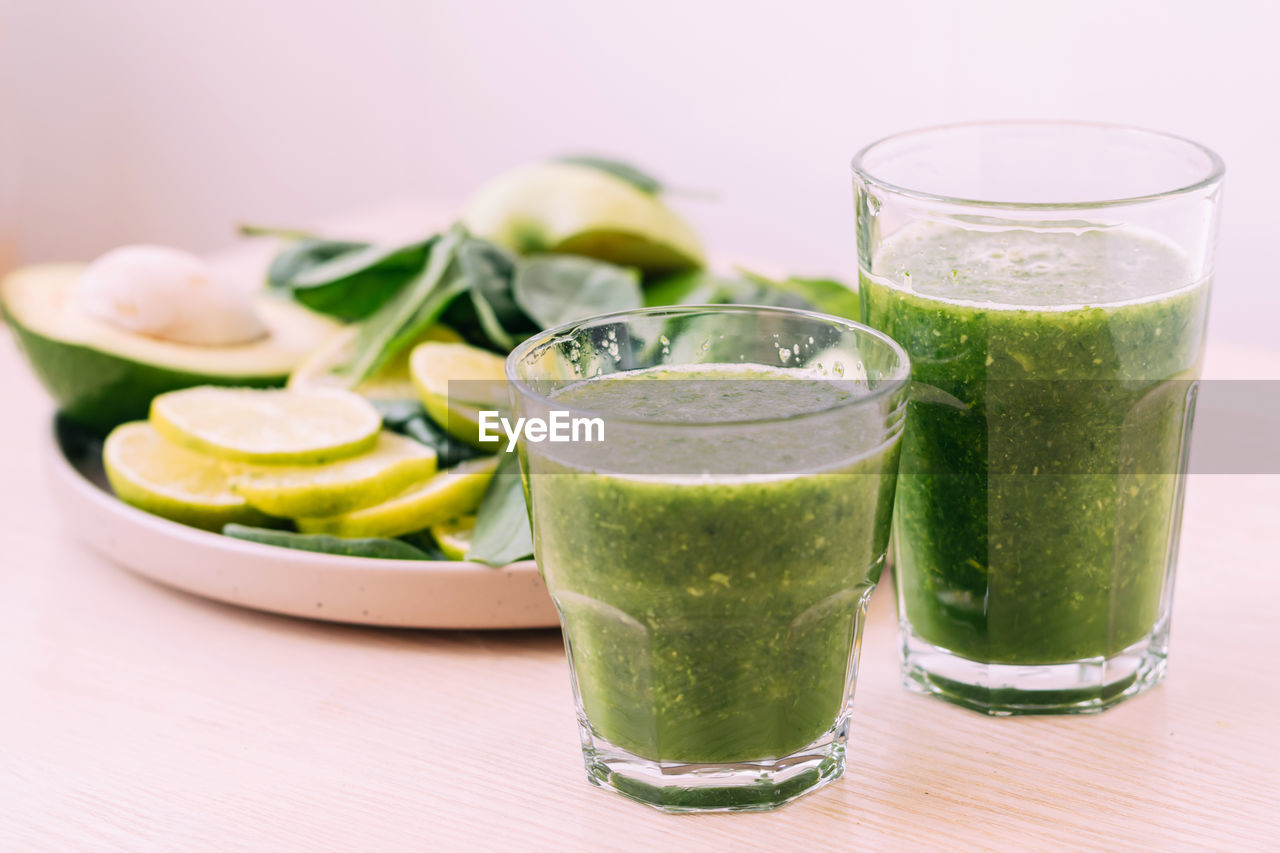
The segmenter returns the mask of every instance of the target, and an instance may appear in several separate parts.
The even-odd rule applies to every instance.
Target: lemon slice
[[[475,514],[469,514],[442,524],[436,525],[431,528],[431,534],[443,553],[451,560],[465,560],[471,546],[476,520]]]
[[[232,487],[253,506],[272,515],[289,517],[338,515],[377,504],[432,476],[436,472],[437,458],[435,451],[411,439],[384,431],[372,449],[360,455],[320,465],[245,465],[243,472],[232,478]]]
[[[378,537],[396,537],[421,530],[477,510],[497,466],[497,457],[485,457],[465,462],[444,471],[382,503],[346,514],[326,517],[296,519],[299,530],[306,533],[322,533],[351,538]]]
[[[351,326],[334,336],[331,340],[301,363],[290,376],[287,387],[293,389],[339,388],[353,390],[368,399],[378,401],[415,400],[419,396],[410,377],[408,361],[411,347],[406,347],[373,375],[353,387],[349,379],[333,371],[336,366],[343,363],[353,354],[358,330],[357,326]],[[414,343],[430,342],[461,343],[463,339],[457,332],[446,326],[438,324],[429,327]]]
[[[501,449],[503,442],[479,442],[479,411],[484,410],[506,410],[509,406],[505,380],[504,359],[494,353],[465,344],[424,343],[413,349],[409,361],[409,371],[428,416],[452,436],[483,450],[495,452]]]
[[[111,432],[104,445],[103,462],[108,479],[117,497],[126,503],[156,515],[196,527],[217,531],[230,522],[260,527],[271,520],[266,514],[250,506],[243,497],[231,489],[230,480],[240,466],[197,453],[167,441],[148,422],[138,421],[120,425]]]
[[[229,460],[274,464],[316,464],[357,455],[372,448],[380,432],[381,418],[374,406],[355,393],[334,389],[302,390],[274,389],[264,390],[203,386],[162,394],[152,401],[149,421],[164,437],[187,448]]]

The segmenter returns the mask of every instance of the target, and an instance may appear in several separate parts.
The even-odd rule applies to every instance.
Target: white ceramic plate
[[[71,529],[91,548],[112,561],[152,580],[199,596],[254,609],[307,618],[380,626],[449,629],[507,629],[557,626],[557,616],[533,560],[496,568],[466,562],[390,560],[305,552],[233,539],[159,518],[122,503],[108,490],[97,453],[77,453],[73,441],[62,441],[56,423],[51,427],[46,447],[46,467],[55,498]]]

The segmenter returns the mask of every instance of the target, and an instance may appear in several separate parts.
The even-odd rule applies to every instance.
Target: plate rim
[[[435,560],[413,560],[345,555],[286,548],[237,538],[191,526],[147,512],[124,502],[88,479],[66,455],[57,436],[57,418],[56,414],[43,438],[46,452],[53,462],[55,475],[88,500],[113,512],[118,512],[160,532],[193,539],[199,544],[232,553],[281,557],[281,552],[291,552],[290,556],[305,555],[302,559],[337,566],[368,569],[412,571],[430,568],[439,571],[483,571],[520,570],[537,572],[536,561],[528,559],[496,567],[473,561]]]
[[[262,612],[340,624],[444,630],[513,630],[557,627],[559,618],[534,559],[493,567],[472,561],[414,560],[326,554],[236,539],[169,520],[124,503],[78,464],[60,439],[57,414],[47,420],[41,446],[52,499],[72,535],[96,555],[152,582],[202,598]],[[199,553],[198,566],[225,561],[240,580],[229,593],[219,585],[225,580],[221,569],[181,570],[138,553],[149,554],[156,547],[172,561],[188,550]],[[323,581],[334,604],[317,613],[304,603],[310,583]],[[433,601],[420,610],[405,603],[404,595],[428,595]],[[103,528],[118,525],[125,534],[122,540],[113,539]],[[129,540],[132,531],[134,544],[126,548],[116,543]],[[367,610],[361,595],[372,595]]]

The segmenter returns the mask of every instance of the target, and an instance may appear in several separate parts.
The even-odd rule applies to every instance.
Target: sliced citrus
[[[319,518],[298,518],[298,529],[306,533],[324,533],[345,537],[396,537],[421,530],[477,510],[497,466],[497,457],[484,457],[463,463],[444,471],[382,503],[346,514]]]
[[[368,399],[379,401],[414,400],[418,396],[409,374],[409,354],[412,348],[406,347],[373,375],[353,387],[349,379],[336,371],[336,367],[346,361],[353,353],[358,330],[354,325],[340,333],[306,359],[289,377],[288,388],[293,389],[336,388],[353,390]],[[460,343],[464,340],[457,332],[446,326],[438,324],[428,328],[414,343],[429,342]]]
[[[471,546],[477,516],[471,513],[466,515],[432,527],[431,534],[443,553],[451,560],[465,560]]]
[[[505,378],[503,358],[491,352],[465,344],[425,343],[414,348],[409,360],[409,371],[427,414],[449,434],[478,448],[495,452],[502,449],[503,442],[480,442],[479,437],[480,410],[504,411],[509,407]]]
[[[260,526],[270,521],[266,514],[250,506],[243,497],[231,489],[230,480],[240,466],[191,451],[166,440],[146,421],[121,424],[111,432],[104,445],[103,462],[108,479],[116,495],[124,502],[156,515],[196,527],[215,531],[230,523]]]
[[[150,422],[164,437],[187,448],[229,460],[273,464],[316,464],[353,456],[373,448],[381,428],[381,416],[369,402],[355,393],[334,389],[304,390],[224,388],[204,386],[162,394],[152,401]]]
[[[383,431],[372,449],[356,456],[318,465],[245,465],[242,472],[231,479],[233,488],[253,506],[272,515],[290,517],[339,515],[377,504],[432,476],[436,472],[437,458],[435,451],[414,440]]]

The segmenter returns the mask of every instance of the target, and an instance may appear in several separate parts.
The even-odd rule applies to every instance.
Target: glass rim
[[[884,333],[862,323],[834,315],[801,309],[747,304],[698,304],[639,308],[607,313],[568,322],[534,334],[516,346],[507,357],[503,368],[508,382],[528,397],[550,407],[575,414],[608,418],[609,422],[654,427],[706,429],[783,423],[827,415],[833,412],[860,407],[905,389],[910,379],[910,358],[904,347]],[[628,416],[558,401],[533,389],[528,380],[518,375],[517,366],[532,353],[586,329],[612,322],[621,322],[640,317],[693,315],[697,314],[777,315],[802,318],[840,326],[845,330],[868,336],[889,349],[897,359],[895,369],[880,379],[882,386],[827,408],[784,415],[725,421],[679,421],[660,418]]]
[[[983,120],[937,124],[899,132],[877,139],[857,151],[851,161],[852,172],[863,181],[894,193],[917,200],[1001,210],[1086,210],[1112,208],[1152,202],[1194,193],[1221,182],[1225,174],[1225,162],[1215,151],[1207,146],[1180,135],[1133,125],[1104,122],[1061,120],[1021,119],[1017,120]],[[1207,160],[1207,171],[1202,177],[1190,183],[1159,192],[1079,202],[1017,202],[952,196],[900,185],[877,177],[865,164],[866,159],[882,146],[943,131],[966,129],[1035,128],[1051,127],[1085,129],[1141,135],[1179,144],[1202,154]]]

